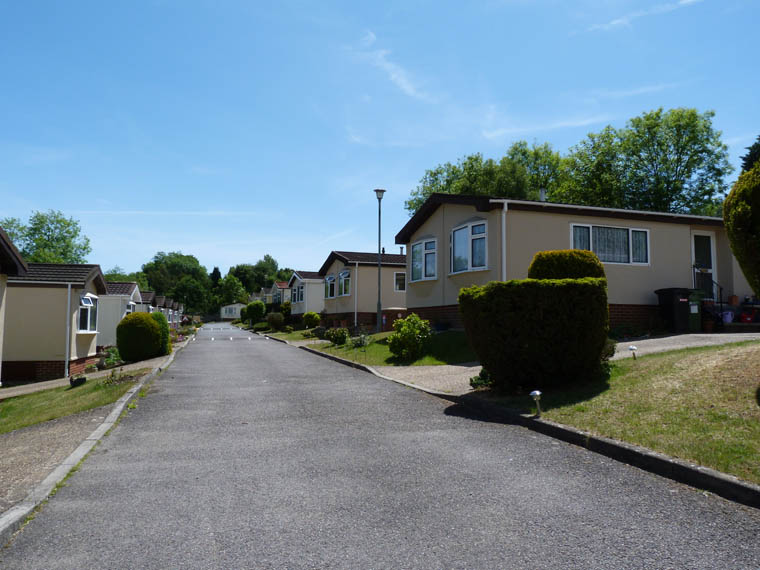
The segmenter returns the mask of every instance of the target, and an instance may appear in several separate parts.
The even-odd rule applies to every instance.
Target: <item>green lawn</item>
[[[43,422],[113,403],[135,384],[138,379],[148,373],[151,369],[141,369],[116,376],[116,381],[107,376],[94,379],[88,379],[86,383],[75,388],[68,386],[50,389],[34,393],[6,399],[0,401],[0,434]]]
[[[309,330],[304,328],[304,330],[294,331],[289,333],[281,332],[276,332],[272,333],[270,332],[264,333],[275,338],[291,341],[309,340],[302,335]]]
[[[609,385],[594,385],[574,390],[544,394],[541,401],[544,418],[600,435],[635,444],[676,457],[716,469],[755,483],[760,483],[760,342],[748,342],[715,347],[688,349],[613,362]],[[517,398],[493,398],[507,406],[536,412],[529,397]]]
[[[349,343],[343,346],[325,345],[317,345],[312,348],[350,360],[372,366],[386,366],[403,365],[407,366],[457,364],[476,361],[477,357],[470,347],[463,331],[448,331],[433,335],[427,355],[414,361],[406,362],[399,360],[391,354],[387,342],[387,337],[392,333],[388,332],[370,335],[373,341],[368,347],[355,349]]]

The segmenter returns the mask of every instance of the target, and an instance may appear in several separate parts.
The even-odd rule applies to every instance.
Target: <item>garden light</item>
[[[628,348],[631,353],[634,360],[636,359],[636,355],[637,347],[633,345],[630,345]]]
[[[535,417],[540,417],[541,415],[540,401],[541,395],[542,394],[539,390],[535,390],[530,393],[530,395],[534,400],[537,408],[537,412]]]

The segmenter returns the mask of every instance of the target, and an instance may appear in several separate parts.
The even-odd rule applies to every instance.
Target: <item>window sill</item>
[[[479,268],[471,269],[455,272],[449,272],[448,275],[450,277],[458,275],[473,273],[481,272],[485,272],[492,271],[492,268],[486,267],[482,268]]]
[[[76,334],[85,335],[94,335],[98,334],[98,331],[76,330]]]
[[[424,278],[416,280],[410,280],[409,283],[411,284],[424,282],[433,281],[437,280],[437,275],[436,277],[432,277]]]

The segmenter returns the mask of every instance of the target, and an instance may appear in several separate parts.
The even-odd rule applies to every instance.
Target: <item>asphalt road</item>
[[[206,326],[139,403],[0,556],[0,568],[227,568],[760,568],[760,511],[737,505],[518,427],[479,421],[449,403],[261,337],[254,337],[225,325]]]

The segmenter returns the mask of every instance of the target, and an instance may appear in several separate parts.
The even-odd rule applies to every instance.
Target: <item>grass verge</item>
[[[309,331],[311,329],[303,329],[305,330],[294,331],[289,333],[281,332],[266,332],[266,334],[272,337],[284,340],[292,341],[311,340],[304,337],[303,334]]]
[[[11,398],[0,401],[0,434],[43,422],[113,403],[135,384],[138,379],[151,371],[147,368],[125,373],[91,379],[84,384],[75,388],[68,386],[60,387]]]
[[[609,383],[543,394],[541,402],[544,418],[603,436],[635,444],[760,484],[760,343],[753,341],[722,346],[693,348],[613,362]],[[535,413],[531,398],[501,398],[481,394],[505,406]]]
[[[397,358],[391,353],[387,343],[387,337],[393,333],[387,332],[371,335],[372,342],[366,347],[360,348],[353,348],[350,342],[343,346],[327,345],[316,345],[311,348],[363,364],[373,366],[410,366],[456,364],[477,361],[477,357],[470,347],[464,332],[460,331],[447,331],[433,335],[426,355],[413,361],[403,361]]]

